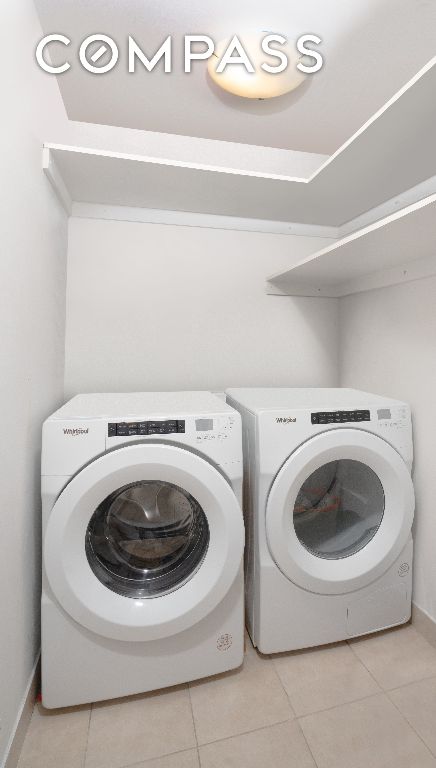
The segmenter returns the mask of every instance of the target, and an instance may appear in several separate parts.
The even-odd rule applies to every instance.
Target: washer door
[[[195,624],[212,611],[228,592],[239,570],[243,551],[244,535],[241,510],[231,487],[218,470],[199,456],[181,448],[162,444],[145,444],[124,447],[100,457],[82,470],[68,485],[56,501],[48,522],[44,543],[45,568],[51,588],[62,607],[80,624],[105,637],[126,640],[160,639],[177,633]]]
[[[408,468],[398,453],[383,439],[362,430],[336,429],[312,438],[297,449],[284,464],[274,480],[267,502],[266,527],[269,549],[274,560],[285,576],[304,589],[321,594],[341,594],[361,588],[380,576],[397,558],[410,535],[414,511],[414,491]]]

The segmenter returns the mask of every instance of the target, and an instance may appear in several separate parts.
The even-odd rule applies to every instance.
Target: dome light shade
[[[222,40],[216,45],[214,55],[208,59],[208,72],[210,77],[220,88],[237,96],[253,99],[267,99],[283,95],[297,88],[305,78],[305,74],[297,68],[297,64],[304,57],[288,42],[281,44],[273,43],[270,48],[282,52],[287,58],[287,67],[281,72],[269,72],[262,68],[262,64],[276,67],[279,63],[278,58],[262,51],[262,40],[268,33],[262,35],[239,38],[246,55],[254,68],[254,72],[249,72],[243,63],[232,63],[231,58],[221,73],[216,71],[229,44],[231,39]],[[236,50],[234,57],[239,56]]]

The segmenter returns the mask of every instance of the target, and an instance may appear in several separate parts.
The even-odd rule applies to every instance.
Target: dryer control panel
[[[153,421],[108,423],[108,437],[124,436],[145,435],[185,433],[185,420],[176,420],[171,420]]]
[[[370,410],[355,410],[353,411],[318,412],[311,413],[311,424],[317,424],[346,423],[355,422],[370,421]]]

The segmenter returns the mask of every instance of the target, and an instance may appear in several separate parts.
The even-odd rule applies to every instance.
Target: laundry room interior
[[[20,0],[5,4],[3,120],[2,387],[4,405],[1,500],[0,767],[5,768],[236,768],[428,768],[436,765],[436,542],[434,447],[436,427],[436,8],[432,0],[337,0],[231,4],[189,3],[95,0],[79,5],[63,0]],[[260,28],[309,37],[323,67],[275,93],[248,97],[216,81],[203,49],[191,48],[191,68],[183,70],[183,37],[190,34],[222,41]],[[159,61],[152,72],[137,51],[137,71],[130,72],[129,35],[151,57],[169,35],[174,45],[171,73]],[[100,77],[97,47],[109,37],[118,43],[119,62]],[[85,69],[80,43],[92,35]],[[115,531],[123,540],[113,567]],[[159,546],[165,553],[152,581]],[[152,523],[136,522],[137,509]]]

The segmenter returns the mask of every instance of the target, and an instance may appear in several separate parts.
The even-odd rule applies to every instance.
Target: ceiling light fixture
[[[208,59],[208,74],[221,89],[238,96],[251,99],[267,99],[283,95],[290,92],[299,86],[305,78],[305,72],[296,67],[305,57],[296,49],[295,44],[291,44],[282,36],[265,32],[258,36],[253,35],[223,40],[216,44],[214,54]]]

